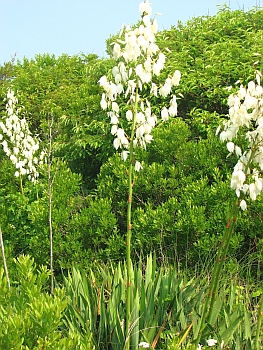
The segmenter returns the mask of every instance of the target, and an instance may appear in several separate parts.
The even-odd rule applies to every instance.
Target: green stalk
[[[243,195],[237,200],[235,199],[227,224],[226,224],[222,242],[218,250],[217,256],[213,271],[207,299],[203,311],[199,330],[199,334],[195,342],[196,347],[199,343],[205,326],[205,320],[207,319],[208,325],[211,321],[213,307],[217,296],[220,279],[221,274],[224,262],[225,261],[231,237],[233,234],[239,208],[239,202],[243,199]],[[255,140],[255,147],[252,147],[252,151],[249,159],[246,166],[245,170],[245,174],[247,174],[251,163],[255,155],[256,151],[256,144],[257,140]]]
[[[134,152],[133,143],[135,131],[136,118],[138,102],[138,89],[136,88],[135,102],[134,107],[133,116],[133,120],[131,134],[129,152],[130,152],[129,157],[128,183],[128,192],[127,215],[127,233],[126,248],[127,270],[127,279],[126,302],[126,344],[125,349],[128,350],[130,349],[130,341],[129,337],[130,329],[131,302],[131,282],[132,284],[131,277],[131,243],[132,231],[131,216],[132,202],[133,186],[134,156]]]
[[[20,189],[23,196],[24,194],[24,192],[22,178],[21,173],[19,176],[20,180]]]
[[[232,209],[227,223],[225,227],[225,230],[222,241],[218,250],[217,256],[212,275],[212,277],[205,305],[203,311],[200,325],[198,338],[197,338],[195,343],[197,346],[200,341],[203,331],[205,327],[205,320],[207,319],[209,324],[210,323],[212,311],[217,295],[222,269],[225,260],[232,234],[233,234],[239,208],[239,202],[235,201]]]
[[[3,239],[1,225],[0,227],[0,242],[2,257],[4,266],[4,270],[5,272],[8,285],[8,289],[10,290],[10,281],[8,271],[6,260],[4,248],[4,244]]]
[[[263,293],[261,296],[260,306],[258,311],[257,320],[256,338],[255,341],[255,348],[256,350],[260,350],[261,348],[261,344],[260,339],[262,338],[261,331],[262,333],[262,328],[263,310]]]
[[[54,292],[54,278],[53,257],[53,236],[52,215],[52,191],[55,175],[55,173],[52,181],[51,176],[52,155],[52,133],[53,119],[53,115],[51,122],[50,119],[48,120],[49,132],[49,139],[48,160],[48,192],[49,212],[48,217],[49,229],[49,233],[50,253],[50,258],[51,288],[51,294],[55,293]]]
[[[209,292],[209,297],[211,297],[211,301],[209,309],[209,313],[208,322],[209,324],[211,316],[211,311],[214,305],[217,295],[219,284],[220,276],[226,257],[230,241],[232,236],[234,232],[235,224],[237,219],[237,215],[239,210],[239,203],[235,198],[235,202],[231,211],[230,218],[229,218],[225,228],[225,232],[222,243],[221,244],[218,253],[214,271]]]

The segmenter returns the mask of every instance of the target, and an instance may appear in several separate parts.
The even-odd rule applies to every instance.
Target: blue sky
[[[94,53],[105,58],[105,40],[112,34],[116,34],[121,27],[123,23],[128,24],[136,23],[139,17],[138,7],[141,1],[133,0],[0,0],[0,65],[9,60],[15,55],[18,59],[22,60],[24,56],[31,59],[37,54],[49,53],[57,56],[66,53],[70,55],[82,53],[86,54]],[[195,16],[216,14],[218,4],[222,5],[224,1],[218,0],[151,0],[153,12],[159,12],[163,15],[157,18],[159,29],[169,29],[172,25],[176,25],[178,20],[184,22]],[[250,9],[254,6],[263,6],[263,0],[227,0],[225,3],[232,9]]]

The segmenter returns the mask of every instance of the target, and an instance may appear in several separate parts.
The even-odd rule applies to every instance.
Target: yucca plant
[[[84,336],[90,334],[97,349],[109,349],[120,350],[125,348],[125,344],[129,340],[131,348],[138,349],[139,344],[148,344],[150,348],[155,348],[158,342],[161,343],[161,333],[168,328],[172,318],[178,320],[180,329],[188,324],[183,319],[185,304],[193,305],[197,290],[196,282],[192,281],[186,282],[185,276],[178,274],[175,268],[157,267],[155,258],[149,255],[145,266],[140,262],[136,265],[132,265],[132,278],[133,284],[130,308],[131,312],[129,322],[130,326],[128,336],[126,336],[126,295],[127,271],[125,263],[119,263],[116,267],[110,266],[107,270],[101,269],[100,274],[102,281],[98,287],[94,273],[90,271],[87,275],[75,267],[65,280],[66,289],[70,299],[70,304],[65,317],[65,322],[67,326]]]
[[[141,15],[140,23],[136,28],[132,28],[124,26],[113,44],[111,56],[115,63],[110,73],[101,77],[99,83],[103,90],[100,104],[102,109],[106,111],[111,125],[111,133],[114,137],[113,145],[116,150],[121,150],[121,158],[127,165],[127,178],[128,182],[127,201],[126,260],[127,275],[126,294],[125,337],[127,341],[124,349],[129,350],[134,338],[130,333],[134,323],[129,323],[136,315],[136,308],[132,310],[132,305],[138,299],[133,293],[136,288],[133,284],[133,276],[131,256],[132,246],[132,214],[133,186],[136,179],[136,173],[143,169],[137,153],[138,149],[146,150],[146,146],[153,140],[152,130],[161,120],[164,122],[177,115],[177,98],[175,94],[175,89],[179,84],[181,74],[177,69],[161,83],[159,76],[165,65],[165,55],[159,48],[155,39],[158,29],[156,18],[151,19],[152,9],[148,0],[144,0],[139,6],[139,11]],[[166,99],[170,96],[169,104],[161,109],[159,117],[151,104],[152,100],[158,98],[159,102]],[[131,301],[134,296],[135,301]]]

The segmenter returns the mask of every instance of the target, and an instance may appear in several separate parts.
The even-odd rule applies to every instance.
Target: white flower
[[[145,24],[146,27],[150,27],[151,25],[151,20],[149,16],[148,15],[144,15],[143,19],[142,19],[144,24]]]
[[[128,157],[129,153],[129,151],[124,151],[126,150],[122,151],[121,156],[124,161],[126,161]]]
[[[153,92],[154,96],[156,96],[157,98],[158,94],[158,88],[156,84],[154,83],[152,83],[151,92],[152,94]]]
[[[242,155],[242,151],[240,147],[236,145],[235,148],[235,152],[238,157],[240,157]]]
[[[126,118],[128,121],[132,121],[133,117],[133,114],[131,110],[128,110],[126,113]]]
[[[211,339],[207,340],[208,347],[209,346],[211,347],[217,344],[217,340],[213,339]]]
[[[119,127],[115,124],[116,125],[112,125],[111,129],[111,133],[112,135],[116,135],[118,128]]]
[[[125,133],[123,129],[121,128],[120,127],[117,131],[117,136],[120,140],[121,139],[125,136]]]
[[[246,176],[243,170],[237,169],[233,171],[232,175],[231,184],[231,188],[236,189],[241,189],[246,179]]]
[[[141,112],[140,112],[136,114],[136,122],[137,124],[141,124],[141,123],[145,122],[145,115]]]
[[[102,98],[100,104],[100,105],[103,110],[107,109],[107,103],[105,97],[105,93],[102,94]]]
[[[117,103],[116,102],[112,102],[112,111],[116,112],[117,114],[119,111],[119,107]]]
[[[146,14],[150,16],[152,12],[151,5],[148,1],[148,0],[143,1],[145,2],[140,3],[139,8],[139,12],[143,14]]]
[[[113,145],[116,150],[121,146],[121,142],[119,138],[115,138],[113,142]]]
[[[227,144],[227,148],[230,153],[233,153],[235,149],[235,146],[233,142],[228,142]]]
[[[107,83],[108,83],[107,78],[106,76],[102,76],[99,81],[100,86],[104,87]]]
[[[175,106],[170,106],[168,110],[169,111],[169,115],[172,117],[176,116],[177,114],[177,108],[173,107]]]
[[[116,90],[117,90],[117,94],[121,95],[120,94],[124,91],[124,88],[122,84],[120,82],[118,85],[117,83]]]
[[[143,168],[140,162],[138,161],[135,162],[134,170],[138,172],[142,169],[143,169]]]
[[[166,59],[164,54],[161,52],[160,51],[158,60],[162,63],[164,64]]]
[[[121,48],[119,44],[117,43],[114,44],[113,52],[113,56],[117,61],[118,57],[119,59],[121,55]]]
[[[148,134],[145,134],[144,137],[144,139],[146,143],[150,143],[153,139],[152,135]]]
[[[145,130],[144,125],[141,125],[140,127],[136,129],[136,138],[140,139],[141,138],[142,138],[145,132]]]
[[[17,162],[17,159],[15,155],[13,154],[11,154],[10,157],[11,162],[14,164],[18,163]]]
[[[138,346],[144,348],[149,348],[150,347],[149,343],[145,342],[140,342]]]
[[[172,86],[171,83],[171,79],[169,80],[167,79],[165,83],[159,90],[159,94],[163,97],[165,98],[166,97],[170,94]]]
[[[121,84],[122,78],[121,74],[117,73],[119,74],[116,74],[115,79],[115,83],[117,86],[120,82]]]
[[[157,76],[161,75],[160,74],[161,69],[162,71],[163,65],[160,61],[156,61],[153,65],[152,70],[153,70],[153,74]]]
[[[152,23],[152,29],[151,27],[152,33],[156,34],[158,31],[158,26],[157,21],[155,18]]]
[[[181,75],[180,71],[178,70],[177,69],[174,73],[173,77],[172,78],[172,85],[174,86],[178,86],[180,81]]]
[[[114,78],[119,72],[119,67],[118,66],[114,66],[112,69],[112,74]]]
[[[247,209],[247,205],[245,200],[241,200],[240,205],[240,207],[243,211]]]
[[[169,119],[169,115],[168,111],[166,107],[162,107],[164,108],[161,110],[161,115],[162,121],[167,121]]]

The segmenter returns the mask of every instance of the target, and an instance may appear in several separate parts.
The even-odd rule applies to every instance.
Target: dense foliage
[[[115,263],[124,260],[125,246],[127,192],[127,169],[119,154],[114,152],[108,117],[100,105],[102,91],[98,83],[100,77],[108,73],[112,66],[111,58],[102,59],[94,55],[69,56],[65,54],[59,57],[46,54],[37,56],[33,59],[6,63],[0,67],[0,113],[4,116],[6,91],[11,87],[16,93],[21,107],[21,114],[27,119],[32,133],[40,136],[42,149],[50,149],[50,174],[47,165],[41,168],[38,182],[36,186],[29,182],[23,182],[23,193],[18,179],[11,176],[14,167],[1,149],[0,188],[0,224],[3,232],[8,264],[13,265],[12,258],[24,254],[30,254],[38,266],[49,264],[49,174],[52,178],[52,212],[54,268],[58,281],[62,281],[61,270],[68,269],[75,263],[84,270],[96,265],[104,265],[110,259]],[[170,264],[188,268],[188,273],[208,268],[221,240],[231,199],[235,196],[229,185],[235,157],[227,157],[228,151],[215,134],[217,127],[225,119],[228,112],[227,99],[231,91],[255,78],[255,70],[263,71],[263,10],[232,11],[224,4],[215,16],[193,18],[186,23],[180,23],[168,30],[160,31],[157,36],[159,47],[165,52],[167,60],[166,70],[161,74],[160,79],[177,69],[181,71],[182,76],[178,92],[178,117],[158,125],[153,132],[154,141],[147,147],[147,151],[138,151],[143,168],[137,175],[133,188],[133,261],[145,258],[151,252],[155,252],[158,264]],[[260,196],[238,219],[235,235],[231,238],[227,267],[257,285],[262,278],[262,243],[263,202]],[[24,290],[13,291],[4,302],[8,304],[13,293],[24,293],[35,313],[38,308],[38,302],[45,302],[49,307],[49,313],[41,309],[37,317],[54,317],[54,332],[49,334],[42,327],[38,338],[29,332],[33,321],[26,308],[24,321],[22,318],[23,303],[13,306],[17,324],[16,335],[0,334],[0,344],[16,343],[22,328],[28,327],[28,338],[23,339],[25,346],[38,349],[41,344],[52,344],[59,339],[63,349],[65,335],[59,332],[55,334],[55,329],[61,329],[61,315],[67,306],[67,302],[61,301],[57,310],[53,309],[53,301],[43,291],[41,276],[47,273],[40,270],[34,296],[28,296]],[[23,278],[32,281],[32,288],[37,278],[34,263],[22,259],[17,263]],[[227,295],[232,298],[231,310],[239,316],[247,304],[242,301],[240,309],[234,301],[239,297],[239,288],[236,284]],[[155,113],[159,114],[166,101],[151,96],[150,101]],[[183,312],[179,324],[174,328],[177,335],[187,328],[190,321]],[[89,342],[91,334],[86,328],[80,338],[72,338],[70,342]],[[250,344],[249,329],[243,334],[237,323],[239,342],[245,341]],[[1,308],[1,318],[9,327],[10,319]],[[107,51],[111,51],[115,35],[107,40]],[[84,279],[85,272],[78,274],[76,269],[72,278]],[[25,265],[30,267],[27,277],[21,269]],[[71,313],[67,311],[67,326],[71,325]],[[111,288],[108,276],[104,276],[106,285]],[[76,301],[83,307],[83,295]],[[174,341],[171,335],[171,343],[164,343],[167,349]],[[59,290],[60,298],[64,298],[64,290]],[[11,275],[15,276],[17,267],[13,267]],[[221,318],[227,307],[225,303]],[[222,332],[228,328],[224,323]],[[203,281],[198,288],[203,289]],[[252,316],[247,312],[247,319]]]
[[[224,224],[230,193],[229,186],[229,177],[234,161],[226,160],[227,151],[214,134],[217,127],[227,113],[227,100],[230,84],[235,88],[235,81],[245,83],[254,77],[255,70],[262,68],[262,41],[254,38],[260,38],[263,28],[262,10],[232,11],[223,5],[216,16],[195,18],[158,34],[158,44],[166,53],[168,70],[180,69],[182,77],[179,91],[182,95],[178,107],[179,117],[154,130],[154,142],[142,156],[144,169],[137,179],[134,188],[134,229],[135,233],[134,254],[147,254],[149,249],[156,250],[161,259],[164,251],[171,260],[175,257],[189,266],[203,259],[217,246]],[[52,150],[56,175],[54,199],[54,205],[59,214],[54,213],[55,249],[57,267],[69,267],[71,262],[77,260],[83,265],[92,260],[122,259],[124,250],[125,214],[127,181],[125,166],[113,152],[108,120],[99,104],[101,91],[98,84],[99,78],[108,71],[111,65],[110,59],[100,59],[94,55],[70,57],[66,55],[57,58],[47,54],[31,60],[25,58],[23,62],[7,63],[1,68],[1,97],[4,98],[8,86],[12,86],[17,91],[20,104],[24,106],[23,112],[30,124],[33,132],[41,136],[43,148],[50,138],[50,123],[52,119]],[[30,252],[39,263],[48,261],[48,234],[42,228],[47,216],[47,207],[45,208],[46,175],[42,173],[38,198],[30,187],[24,200],[17,195],[15,180],[5,178],[5,172],[2,167],[1,181],[8,181],[9,185],[1,189],[3,202],[12,202],[3,212],[6,240],[14,245],[15,253]],[[231,243],[233,259],[252,259],[248,252],[255,252],[260,255],[257,247],[261,240],[261,202],[259,201],[240,219],[237,232]],[[156,97],[154,103],[155,112],[159,113],[162,106]],[[56,167],[56,159],[64,160],[63,166]],[[114,37],[107,42],[109,51]],[[21,200],[28,204],[21,206]]]

